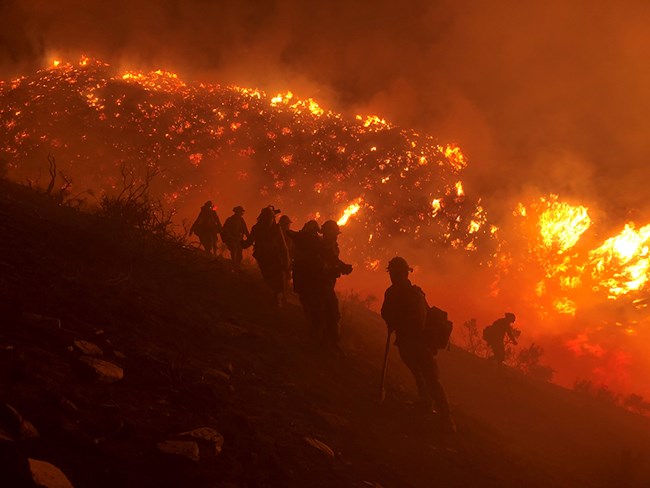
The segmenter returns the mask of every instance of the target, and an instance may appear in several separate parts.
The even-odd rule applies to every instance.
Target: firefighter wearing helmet
[[[387,271],[392,272],[390,271],[397,272],[405,272],[403,271],[411,272],[414,270],[410,267],[405,259],[401,257],[393,257],[389,262],[387,267]]]
[[[329,348],[338,349],[340,334],[339,326],[340,318],[338,299],[335,292],[335,285],[338,278],[342,275],[349,275],[352,271],[352,266],[340,260],[340,251],[337,239],[341,232],[338,223],[332,220],[328,220],[321,225],[322,242],[321,254],[323,265],[323,278],[322,299],[323,321],[322,340],[324,345]]]
[[[244,249],[253,246],[253,254],[265,282],[272,292],[273,304],[278,308],[283,307],[286,303],[285,275],[289,269],[289,255],[284,236],[275,219],[280,210],[271,205],[262,208],[256,222],[253,226],[249,236],[243,244]]]
[[[245,212],[243,206],[235,206],[233,209],[233,215],[229,216],[223,224],[222,237],[230,253],[234,271],[239,271],[241,267],[242,257],[242,245],[245,238],[247,239],[250,235],[248,228],[243,216]]]
[[[513,345],[518,345],[517,340],[521,332],[513,327],[513,325],[516,319],[515,314],[511,312],[506,312],[503,317],[494,321],[491,325],[486,327],[483,331],[483,338],[494,353],[490,358],[500,364],[505,360],[506,352],[505,346],[506,336]]]
[[[433,414],[434,404],[444,426],[453,432],[457,429],[452,417],[446,393],[441,383],[435,348],[430,347],[426,339],[425,330],[429,307],[424,293],[421,288],[411,283],[409,275],[413,270],[405,259],[399,256],[390,259],[387,268],[392,285],[386,290],[381,310],[381,314],[388,327],[389,334],[388,342],[393,331],[396,335],[396,343],[402,360],[414,376],[418,392],[417,411],[427,415]]]
[[[292,254],[292,268],[293,290],[298,296],[306,318],[310,326],[310,334],[315,341],[320,335],[323,327],[322,298],[322,284],[323,266],[321,256],[322,240],[319,234],[321,230],[320,226],[316,220],[310,220],[304,224],[300,232],[288,229],[285,232]]]
[[[198,216],[191,227],[190,232],[190,236],[194,234],[198,237],[201,244],[204,249],[211,254],[216,254],[218,240],[218,236],[222,231],[222,225],[215,209],[214,210],[212,201],[208,200],[201,208]]]

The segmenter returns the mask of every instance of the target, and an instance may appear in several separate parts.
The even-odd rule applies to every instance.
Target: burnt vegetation
[[[173,211],[166,210],[162,203],[151,196],[151,184],[160,172],[157,166],[145,167],[144,171],[139,172],[137,168],[123,163],[120,167],[120,181],[121,189],[113,195],[106,194],[101,197],[99,204],[98,215],[105,220],[112,229],[122,232],[136,231],[143,237],[147,235],[160,238],[182,241],[177,234],[172,220],[174,215]]]

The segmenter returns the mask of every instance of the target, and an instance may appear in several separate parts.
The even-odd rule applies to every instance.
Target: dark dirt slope
[[[392,350],[387,402],[377,406],[377,379],[385,338],[383,325],[376,315],[346,303],[344,311],[344,358],[323,354],[310,346],[299,307],[291,306],[280,314],[274,311],[254,268],[236,276],[229,272],[227,262],[150,239],[133,239],[116,233],[97,218],[52,204],[48,199],[25,188],[0,181],[0,403],[10,403],[40,431],[37,439],[0,441],[0,486],[11,486],[9,473],[18,471],[26,457],[48,461],[62,469],[76,487],[277,487],[582,486],[650,486],[650,426],[647,419],[591,403],[555,386],[535,383],[508,371],[486,369],[486,363],[456,350],[440,354],[443,377],[458,416],[459,432],[455,437],[444,433],[435,421],[414,415],[407,405],[413,398],[413,384]],[[225,438],[221,455],[210,454],[203,443],[199,462],[159,452],[155,444],[197,427],[215,427]],[[100,384],[83,368],[73,341],[87,340],[101,347],[104,359],[123,367],[124,378],[112,384]],[[333,455],[308,443],[306,438],[317,439],[333,450]],[[35,316],[60,318],[61,327]]]

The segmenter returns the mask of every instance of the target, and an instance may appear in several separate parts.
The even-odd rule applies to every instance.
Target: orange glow
[[[432,215],[435,217],[437,213],[441,210],[441,199],[437,198],[432,201],[432,205],[433,211]]]
[[[467,166],[467,162],[464,155],[459,147],[454,145],[447,145],[444,149],[440,148],[443,152],[445,156],[452,164],[457,171],[461,170]]]
[[[279,94],[272,98],[271,98],[270,102],[271,106],[276,107],[280,104],[287,104],[293,97],[293,93],[290,91],[285,94]]]
[[[588,208],[581,206],[572,206],[564,202],[558,202],[556,195],[551,195],[551,199],[548,203],[548,208],[540,215],[538,224],[543,243],[548,248],[556,248],[558,253],[562,253],[574,246],[579,241],[580,237],[591,225],[591,220],[588,215]],[[543,204],[548,201],[542,199]]]
[[[85,55],[71,63],[57,60],[38,73],[0,84],[0,94],[9,94],[0,106],[1,146],[11,168],[18,168],[33,156],[34,148],[54,149],[58,160],[83,174],[74,185],[118,187],[111,164],[132,158],[145,164],[165,166],[157,182],[165,203],[184,212],[197,193],[203,193],[229,195],[230,187],[223,190],[225,181],[235,182],[253,202],[260,197],[289,211],[296,220],[333,216],[344,227],[354,215],[354,223],[347,227],[344,252],[351,261],[368,270],[380,270],[389,252],[408,249],[425,273],[438,273],[426,259],[458,264],[453,272],[472,284],[469,290],[479,297],[462,312],[475,308],[511,308],[537,331],[577,335],[578,326],[592,334],[574,343],[574,350],[597,350],[593,331],[613,327],[620,336],[643,335],[650,321],[640,318],[650,304],[648,281],[650,274],[650,228],[629,223],[618,235],[605,234],[594,210],[581,203],[549,193],[516,204],[517,200],[499,202],[499,211],[510,201],[513,205],[493,216],[494,202],[482,201],[474,185],[464,188],[468,160],[459,147],[393,124],[377,115],[348,117],[290,91],[273,96],[259,89],[185,81],[172,71],[117,71]],[[88,121],[78,134],[59,129],[79,126],[78,120]],[[39,107],[48,107],[47,114],[38,113]]]
[[[590,252],[590,258],[593,266],[592,277],[598,281],[598,285],[608,290],[609,298],[614,299],[631,291],[642,289],[647,282],[650,269],[650,258],[649,254],[650,238],[650,225],[646,225],[637,231],[633,223],[628,223],[620,234],[608,239],[598,248]]]
[[[562,299],[555,300],[553,304],[555,310],[561,314],[575,315],[577,309],[575,302],[566,298],[560,298]]]
[[[340,227],[346,225],[350,217],[358,213],[361,207],[361,199],[359,199],[354,203],[350,204],[344,211],[342,216],[338,219],[337,223]]]
[[[365,117],[365,118],[358,114],[356,117],[357,120],[362,122],[363,127],[378,130],[388,129],[392,127],[386,120],[375,115],[370,115]]]

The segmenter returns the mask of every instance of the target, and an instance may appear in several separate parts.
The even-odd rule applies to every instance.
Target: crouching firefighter
[[[386,290],[381,311],[382,317],[387,324],[389,335],[394,331],[396,335],[396,343],[402,360],[414,376],[417,387],[419,399],[416,405],[421,412],[428,414],[433,412],[433,403],[445,427],[452,431],[456,430],[445,391],[440,381],[438,364],[436,359],[437,349],[427,330],[427,321],[429,309],[424,293],[420,287],[413,285],[409,279],[409,274],[412,270],[404,258],[394,257],[388,264],[387,270],[389,273],[392,285]]]
[[[489,359],[493,360],[500,364],[504,362],[506,358],[506,335],[509,339],[509,342],[514,346],[518,345],[517,339],[520,335],[521,331],[512,327],[516,319],[514,314],[510,312],[506,312],[503,317],[494,321],[491,325],[486,327],[483,331],[483,338],[494,353]]]

